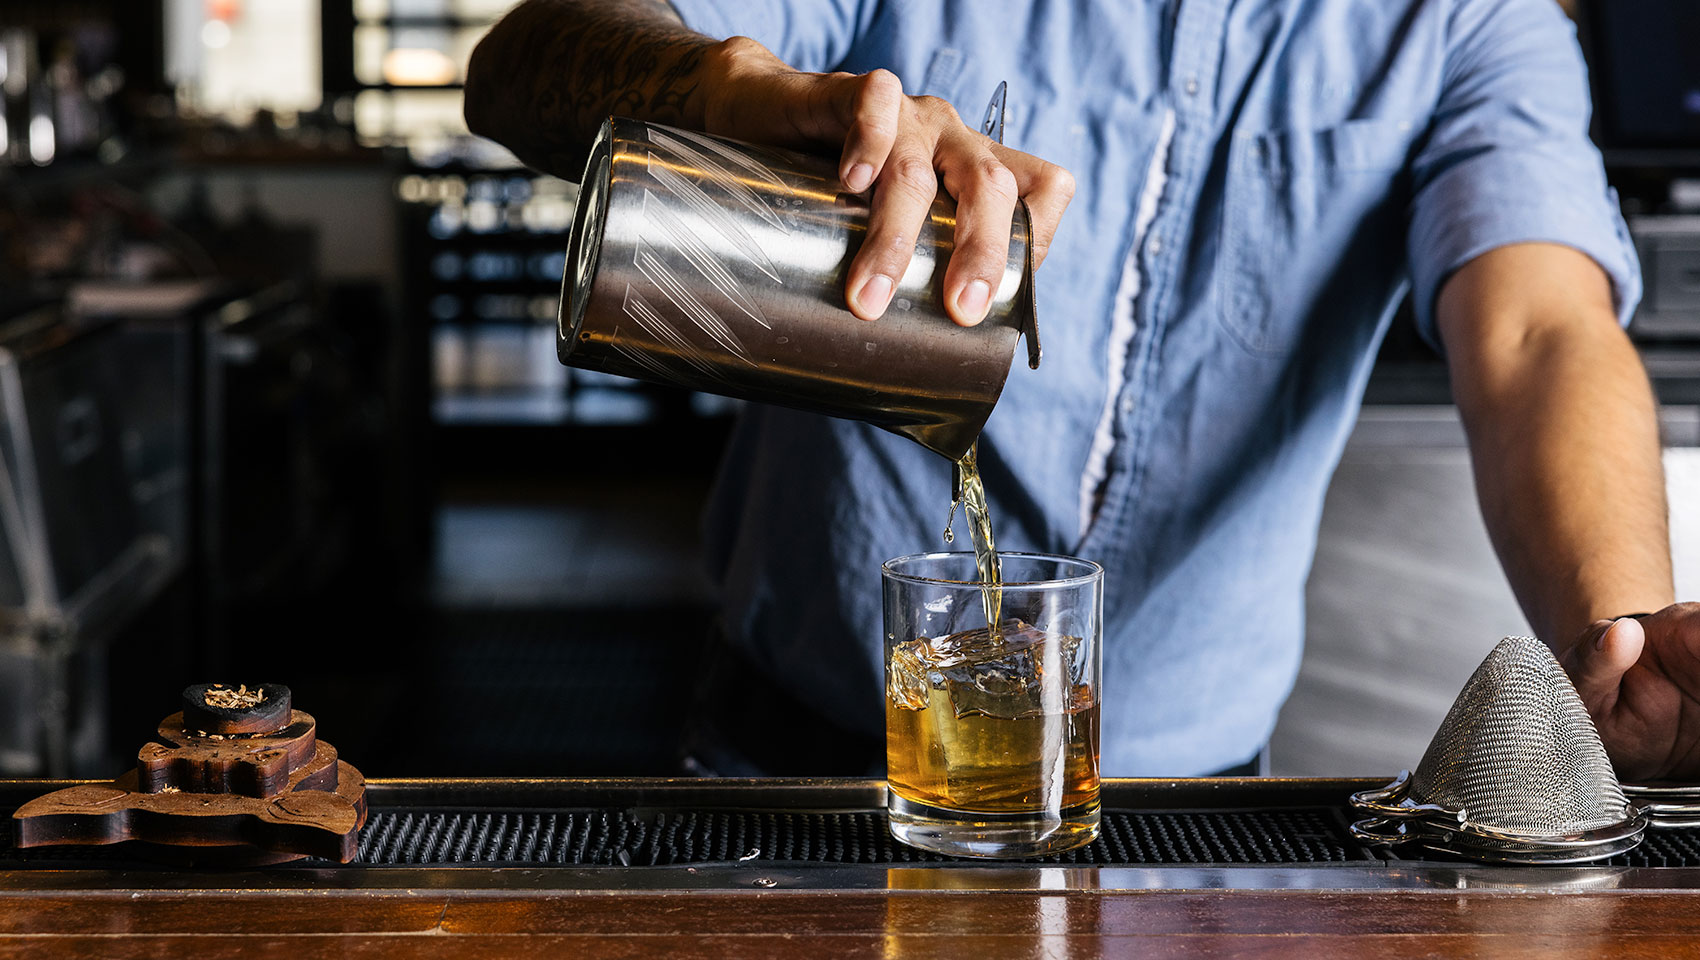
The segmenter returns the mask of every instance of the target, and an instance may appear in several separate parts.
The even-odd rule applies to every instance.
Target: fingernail
[[[878,316],[883,313],[891,297],[892,291],[892,282],[890,278],[876,273],[864,283],[856,295],[857,303],[865,315]]]
[[[1603,649],[1606,644],[1606,638],[1617,626],[1629,618],[1619,618],[1611,623],[1603,630],[1598,635],[1595,639],[1594,643],[1595,649]]]
[[[976,279],[970,282],[958,296],[957,305],[959,315],[973,323],[978,323],[984,318],[989,304],[990,292],[989,286],[985,281]]]
[[[860,192],[868,188],[872,181],[873,175],[873,168],[869,163],[860,162],[853,165],[845,176],[844,181],[847,188],[853,192]]]

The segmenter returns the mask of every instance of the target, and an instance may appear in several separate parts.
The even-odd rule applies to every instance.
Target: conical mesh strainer
[[[1590,717],[1565,673],[1544,644],[1530,637],[1510,637],[1499,643],[1468,681],[1443,721],[1413,775],[1403,775],[1385,789],[1355,794],[1352,805],[1377,816],[1352,827],[1359,838],[1380,843],[1418,841],[1431,848],[1479,859],[1520,862],[1577,862],[1607,857],[1638,844],[1646,823],[1640,811],[1627,799]]]
[[[1468,820],[1508,833],[1537,838],[1586,832],[1622,822],[1631,811],[1597,731],[1567,676],[1543,643],[1530,637],[1503,639],[1467,682],[1412,776],[1412,794],[1434,804],[1466,811]]]

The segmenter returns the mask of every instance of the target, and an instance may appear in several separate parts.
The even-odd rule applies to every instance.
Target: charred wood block
[[[183,696],[183,719],[185,729],[226,736],[274,733],[289,723],[292,712],[292,695],[288,687],[281,684],[260,684],[252,687],[242,686],[234,688],[221,684],[194,684],[184,689]]]

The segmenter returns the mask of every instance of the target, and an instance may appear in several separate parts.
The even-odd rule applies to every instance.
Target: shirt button
[[[1163,248],[1161,237],[1153,236],[1148,245],[1149,252],[1153,255],[1161,255]]]
[[[1196,77],[1189,77],[1185,80],[1184,87],[1186,94],[1190,96],[1198,94],[1199,88],[1199,83]]]

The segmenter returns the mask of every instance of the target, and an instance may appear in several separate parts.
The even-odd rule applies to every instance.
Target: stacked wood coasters
[[[309,856],[348,862],[355,856],[357,832],[366,820],[365,781],[355,768],[339,759],[333,746],[317,739],[315,718],[293,708],[290,689],[280,684],[228,687],[221,684],[197,684],[183,691],[183,710],[166,718],[158,728],[158,738],[139,749],[137,768],[109,783],[77,785],[39,797],[14,812],[18,847],[126,844],[140,856],[183,863],[250,865],[283,862]]]

